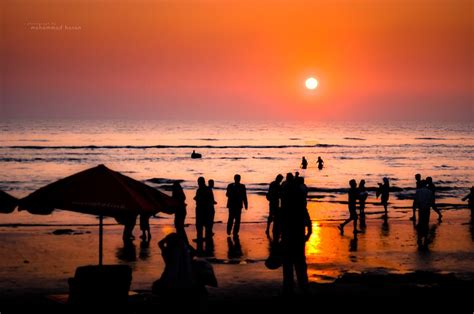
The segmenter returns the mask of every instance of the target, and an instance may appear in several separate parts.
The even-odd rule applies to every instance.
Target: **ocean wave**
[[[0,158],[0,162],[16,162],[20,163],[37,162],[81,162],[85,160],[86,159],[80,158],[43,158],[39,157],[31,158],[17,158],[3,157],[5,158]]]
[[[417,137],[414,139],[419,140],[446,140],[445,138],[429,137]]]
[[[232,148],[243,149],[271,149],[294,148],[313,148],[318,147],[322,148],[339,147],[349,147],[351,146],[332,144],[315,144],[311,145],[104,145],[100,146],[94,145],[72,146],[50,146],[28,145],[24,146],[20,145],[14,146],[2,146],[1,148],[32,150],[43,150],[80,149],[92,150],[97,149],[156,149],[179,148],[200,149],[198,148],[209,149],[228,149]]]
[[[345,140],[355,140],[360,141],[364,141],[367,139],[355,137],[344,137]]]

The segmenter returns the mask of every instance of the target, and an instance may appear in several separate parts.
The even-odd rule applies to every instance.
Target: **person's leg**
[[[267,220],[267,224],[266,231],[265,231],[268,236],[270,232],[270,226],[273,220],[272,210],[270,208],[269,214]]]
[[[231,207],[230,209],[229,207],[228,212],[229,212],[227,226],[227,234],[229,237],[232,231],[233,224],[234,218],[234,213]]]
[[[300,288],[303,292],[307,292],[308,288],[308,281],[307,268],[305,252],[305,244],[303,243],[298,249],[298,250],[294,255],[295,266],[295,270],[298,282]]]
[[[197,212],[196,219],[196,225],[197,239],[198,241],[202,241],[203,237],[203,229],[204,225],[203,218],[201,213]]]
[[[293,266],[293,263],[289,252],[284,252],[283,263],[283,293],[286,294],[292,294],[294,290]]]
[[[241,216],[242,209],[236,209],[235,212],[235,221],[233,233],[234,236],[238,236],[240,228]]]

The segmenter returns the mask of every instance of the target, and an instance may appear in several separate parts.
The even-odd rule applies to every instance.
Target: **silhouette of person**
[[[122,238],[124,242],[130,242],[134,240],[135,238],[133,234],[133,230],[136,224],[137,215],[136,214],[132,214],[130,215],[124,215],[115,217],[116,221],[119,223],[124,225],[123,235]]]
[[[432,191],[427,188],[426,181],[422,181],[421,188],[417,189],[415,196],[415,200],[413,205],[418,211],[418,215],[417,236],[417,240],[419,249],[423,249],[427,248],[428,242],[429,225],[430,215],[430,211],[434,204],[434,195]]]
[[[191,158],[195,159],[196,158],[201,158],[202,156],[200,153],[196,153],[194,149],[191,155]]]
[[[270,183],[268,191],[266,197],[269,202],[269,213],[267,221],[266,233],[268,237],[270,233],[270,227],[273,221],[273,239],[278,242],[280,232],[279,231],[280,226],[279,225],[280,206],[281,188],[281,183],[284,177],[280,174],[278,174],[273,182]]]
[[[415,173],[416,186],[416,190],[417,190],[422,187],[422,185],[421,174],[417,173],[416,175]],[[416,213],[415,206],[412,206],[413,210],[413,213],[411,218],[409,219],[415,222],[413,223],[416,223]],[[415,203],[415,200],[414,201]]]
[[[299,176],[298,181],[294,179],[293,175],[288,174],[287,179],[282,187],[282,242],[281,240],[283,259],[283,294],[292,294],[294,289],[294,278],[293,273],[296,272],[299,287],[305,292],[307,292],[308,286],[307,268],[305,252],[305,244],[312,232],[312,228],[311,221],[306,206],[307,202],[306,198],[307,194],[307,189],[303,178]]]
[[[442,218],[441,210],[438,207],[437,209],[436,200],[436,187],[434,183],[433,182],[432,177],[427,177],[426,179],[426,183],[427,187],[433,194],[434,199],[433,204],[433,209],[438,215],[438,221],[441,222]]]
[[[462,201],[464,201],[468,200],[468,205],[471,212],[471,222],[474,222],[474,187],[473,185],[470,189],[470,193],[466,195],[466,196],[462,198]]]
[[[307,161],[305,157],[303,155],[301,165],[302,170],[303,169],[307,169],[308,162]]]
[[[245,185],[241,184],[241,177],[238,173],[234,177],[234,183],[228,184],[226,195],[228,199],[227,202],[227,207],[229,211],[227,226],[227,234],[229,237],[232,231],[234,237],[238,237],[240,227],[242,208],[248,209],[248,203],[246,189]]]
[[[350,214],[349,218],[339,225],[338,228],[342,236],[344,233],[344,229],[345,225],[346,225],[352,221],[353,221],[353,233],[355,234],[359,232],[357,229],[357,215],[356,204],[357,200],[359,197],[359,192],[357,188],[357,184],[355,180],[351,179],[349,182],[350,188],[348,192],[348,204],[349,214]]]
[[[383,183],[379,183],[379,187],[376,193],[376,197],[381,196],[381,204],[383,205],[384,209],[384,214],[383,218],[388,217],[388,203],[390,191],[390,188],[389,179],[386,177],[383,178]]]
[[[185,230],[185,219],[187,214],[186,207],[187,206],[185,202],[186,198],[185,194],[181,186],[179,181],[174,181],[172,189],[172,197],[178,204],[176,209],[174,222],[177,235],[184,237],[185,242],[188,243],[188,242]]]
[[[210,238],[214,235],[213,230],[214,221],[215,215],[215,206],[217,203],[215,200],[213,192],[214,184],[215,186],[214,180],[210,179],[208,182],[209,196],[210,197],[209,204],[209,216],[207,219],[206,234],[206,238]]]
[[[359,184],[358,190],[359,194],[359,198],[358,196],[359,202],[360,224],[361,228],[365,228],[366,227],[365,218],[365,211],[366,201],[368,197],[368,192],[365,186],[365,180],[362,179]]]
[[[196,208],[195,221],[196,227],[197,237],[196,239],[198,243],[202,243],[203,237],[203,232],[209,218],[210,204],[210,191],[206,184],[204,177],[199,177],[197,181],[198,183],[198,188],[195,195],[194,199],[196,203]],[[206,236],[208,231],[206,227]]]
[[[151,215],[142,213],[141,215],[140,213],[140,228],[142,232],[142,236],[141,234],[140,238],[146,241],[150,241],[151,239],[151,235],[149,219],[150,219]]]
[[[324,163],[324,162],[320,156],[319,155],[317,161],[318,165],[318,169],[321,170],[323,169]]]

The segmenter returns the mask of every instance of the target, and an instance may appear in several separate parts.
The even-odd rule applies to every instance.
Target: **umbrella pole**
[[[99,218],[100,222],[99,227],[99,265],[102,266],[103,256],[103,215],[100,215]]]

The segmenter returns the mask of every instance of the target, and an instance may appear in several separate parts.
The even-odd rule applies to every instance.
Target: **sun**
[[[305,84],[306,88],[310,90],[312,90],[316,89],[318,85],[318,81],[313,77],[310,77],[306,79]]]

